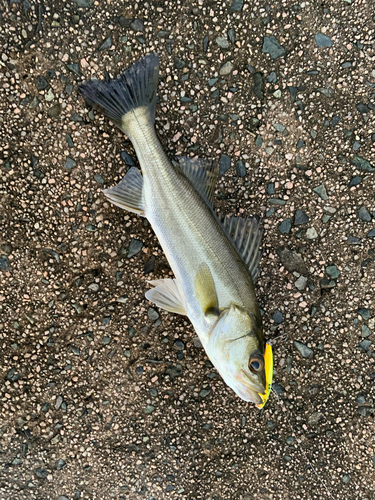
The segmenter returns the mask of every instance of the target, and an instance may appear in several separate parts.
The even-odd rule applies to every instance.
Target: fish
[[[148,281],[151,287],[144,296],[160,308],[189,318],[208,356],[225,382],[242,400],[254,403],[261,409],[269,397],[272,381],[272,347],[265,341],[260,310],[254,288],[261,256],[262,227],[258,217],[243,218],[236,216],[218,217],[213,206],[217,166],[216,162],[200,158],[180,157],[177,162],[170,160],[164,151],[155,129],[156,100],[159,75],[159,59],[157,53],[150,53],[133,64],[117,78],[102,80],[93,79],[79,85],[79,91],[87,104],[104,115],[130,139],[136,152],[141,169],[132,166],[118,184],[102,192],[116,206],[147,218],[159,241],[175,277]]]

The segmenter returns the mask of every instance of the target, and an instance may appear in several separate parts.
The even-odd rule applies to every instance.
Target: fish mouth
[[[240,382],[240,386],[236,386],[235,390],[239,397],[244,400],[258,404],[262,404],[263,400],[260,394],[265,394],[267,388],[260,382],[258,383],[249,379],[248,375],[246,374],[244,370],[240,370],[236,378],[236,381]]]

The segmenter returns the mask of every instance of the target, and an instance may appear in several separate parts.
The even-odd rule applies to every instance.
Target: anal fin
[[[140,171],[135,167],[131,167],[122,180],[118,184],[111,188],[102,191],[113,204],[127,210],[144,216],[144,207],[142,191],[143,187],[143,179]]]
[[[176,279],[163,279],[159,280],[152,280],[147,282],[155,287],[147,291],[145,295],[147,299],[154,303],[158,306],[170,312],[183,315],[187,315],[184,303],[185,301],[183,292]]]

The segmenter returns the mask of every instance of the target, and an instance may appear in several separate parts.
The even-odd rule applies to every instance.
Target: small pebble
[[[315,36],[315,38],[316,42],[319,47],[330,47],[334,44],[333,43],[329,36],[322,34],[324,33],[317,33]]]
[[[318,234],[314,227],[310,227],[312,228],[307,229],[306,234],[307,239],[311,239],[309,240],[316,239],[318,236]]]
[[[308,358],[313,356],[313,350],[302,343],[298,341],[294,341],[294,345],[303,357]]]
[[[301,225],[307,223],[309,220],[309,218],[302,210],[298,209],[295,211],[294,218],[294,225]]]
[[[322,200],[327,200],[328,198],[327,192],[325,187],[322,183],[322,185],[318,186],[312,190],[316,193],[317,193]]]
[[[371,222],[372,218],[370,213],[369,212],[366,207],[361,207],[358,211],[358,218],[363,221],[366,222]]]
[[[291,219],[289,218],[287,218],[278,225],[278,229],[281,234],[289,234],[291,230],[292,225],[291,223]]]

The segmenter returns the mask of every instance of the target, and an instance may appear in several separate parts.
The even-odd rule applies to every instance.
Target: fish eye
[[[259,356],[254,355],[256,356],[251,357],[249,361],[249,365],[248,365],[251,372],[255,373],[261,371],[264,367],[264,363],[263,359]]]

